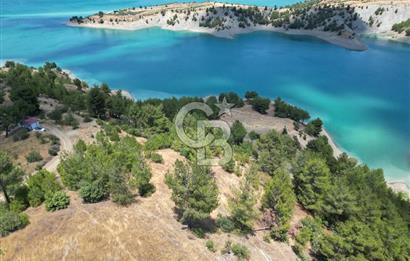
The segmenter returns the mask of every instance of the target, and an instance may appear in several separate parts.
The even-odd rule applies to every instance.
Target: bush
[[[162,164],[164,161],[163,162],[163,158],[160,154],[156,153],[151,153],[150,158],[151,156],[151,159],[153,162]]]
[[[57,191],[53,193],[51,192],[47,193],[45,201],[45,204],[47,211],[54,211],[67,208],[70,202],[70,199],[68,195],[63,191]]]
[[[249,135],[249,139],[254,140],[258,139],[260,136],[259,134],[254,131],[250,131],[252,132],[249,132],[248,137]]]
[[[243,142],[244,137],[246,136],[247,132],[243,125],[240,121],[236,120],[233,124],[231,128],[231,138],[230,136],[231,141],[235,144],[239,144]]]
[[[47,113],[48,118],[52,119],[56,123],[60,123],[62,119],[62,115],[64,111],[64,109],[60,107],[53,110],[53,111],[48,114]]]
[[[194,234],[194,235],[198,237],[199,238],[203,238],[201,239],[205,238],[205,232],[203,228],[199,227],[195,227],[191,230]]]
[[[45,170],[41,170],[35,174],[30,177],[27,182],[28,190],[28,199],[30,206],[35,207],[41,204],[44,200],[47,193],[51,192],[55,192],[61,189],[61,188],[56,179],[55,175]]]
[[[215,253],[216,251],[215,245],[213,241],[211,240],[207,240],[206,242],[206,246],[208,250]]]
[[[308,112],[295,106],[288,104],[279,98],[277,98],[274,105],[275,107],[275,116],[283,118],[288,118],[293,119],[293,120],[298,122],[302,122],[310,118],[310,116]]]
[[[258,112],[262,114],[266,114],[266,110],[270,109],[269,108],[270,103],[270,99],[261,97],[257,96],[259,97],[256,97],[250,102],[252,106],[253,109]]]
[[[69,112],[64,118],[63,123],[64,125],[68,125],[72,127],[73,129],[77,129],[79,127],[79,123],[78,120],[74,117],[73,113]]]
[[[221,167],[227,172],[232,173],[235,171],[235,161],[233,160],[231,160],[229,161]]]
[[[107,188],[105,187],[103,183],[98,182],[95,182],[91,183],[86,183],[82,186],[81,187],[79,193],[81,198],[82,198],[85,203],[94,203],[99,202],[107,198],[108,194]]]
[[[216,224],[218,228],[219,228],[224,232],[228,233],[233,231],[235,228],[235,226],[232,220],[228,217],[221,216],[219,213],[218,216],[216,220]]]
[[[19,214],[15,212],[7,210],[5,207],[0,207],[0,235],[1,237],[6,236],[10,233],[19,229],[23,228],[28,224],[29,224],[28,216],[24,213]]]
[[[257,97],[258,96],[257,92],[253,91],[247,91],[245,94],[245,98],[248,99],[252,99]]]
[[[273,239],[278,241],[285,242],[288,240],[288,230],[287,226],[282,226],[278,227],[273,227],[271,231],[271,235]]]
[[[239,260],[249,260],[250,256],[250,252],[248,248],[246,246],[239,244],[234,243],[231,248],[234,255],[238,257]]]
[[[28,130],[24,128],[21,128],[17,130],[13,135],[13,141],[19,141],[27,139],[29,136]]]
[[[305,129],[304,129],[306,133],[312,136],[317,137],[318,137],[322,130],[323,122],[318,118],[316,119],[311,121],[306,125]]]
[[[44,159],[43,158],[40,154],[39,152],[35,151],[31,151],[26,157],[27,162],[31,163],[34,162],[40,161]]]
[[[58,153],[60,150],[60,146],[57,144],[55,144],[51,146],[50,147],[48,150],[49,155],[54,156],[58,155]]]
[[[150,138],[147,141],[144,145],[146,150],[151,151],[153,151],[166,148],[170,148],[172,143],[172,142],[171,138],[169,134],[158,134],[154,135]]]

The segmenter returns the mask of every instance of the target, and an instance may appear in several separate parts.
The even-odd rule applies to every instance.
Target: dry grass
[[[137,199],[137,202],[127,207],[120,207],[109,201],[102,202],[95,204],[83,204],[75,192],[70,192],[71,202],[69,208],[53,213],[46,212],[43,206],[25,211],[29,214],[31,224],[24,229],[16,232],[0,240],[1,249],[5,252],[3,260],[152,260],[237,260],[233,255],[222,255],[220,251],[227,240],[244,244],[250,249],[252,260],[296,260],[296,256],[288,245],[276,242],[268,243],[264,242],[261,234],[252,235],[247,238],[242,236],[219,233],[211,233],[208,237],[215,242],[218,250],[215,254],[207,250],[205,246],[206,239],[197,238],[177,221],[173,210],[174,204],[170,197],[171,193],[164,181],[164,175],[173,165],[176,159],[184,159],[174,151],[168,149],[159,151],[164,159],[164,164],[149,163],[153,173],[152,182],[157,189],[151,197]],[[237,182],[235,176],[218,169],[215,173],[220,190],[231,182],[234,186]],[[234,181],[230,182],[231,177]]]
[[[0,150],[7,152],[10,156],[14,164],[19,165],[25,172],[29,174],[35,171],[36,166],[47,162],[53,157],[48,154],[48,150],[50,146],[50,143],[46,143],[42,144],[39,137],[38,139],[35,133],[31,132],[27,139],[15,142],[11,136],[6,139],[3,135],[0,139]],[[42,161],[30,163],[27,161],[26,157],[31,151],[35,151],[39,152],[43,159]],[[39,135],[45,136],[48,134],[40,134]]]

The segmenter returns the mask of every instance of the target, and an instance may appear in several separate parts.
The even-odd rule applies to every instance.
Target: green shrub
[[[231,160],[229,161],[221,167],[224,169],[224,170],[230,173],[233,173],[235,170],[235,161],[233,160]]]
[[[240,121],[236,120],[231,127],[231,132],[230,141],[234,143],[234,144],[238,144],[242,143],[245,136],[246,136],[247,132],[243,125]]]
[[[63,122],[64,125],[68,125],[72,127],[73,129],[77,129],[79,127],[79,123],[77,119],[74,117],[73,113],[70,112],[66,115],[65,116]]]
[[[43,158],[40,154],[39,152],[35,151],[31,151],[26,157],[27,162],[31,163],[34,162],[40,161],[44,159]]]
[[[151,151],[153,151],[166,148],[170,148],[172,143],[172,142],[171,138],[169,134],[158,134],[154,135],[150,138],[147,141],[144,145],[146,150]]]
[[[257,92],[253,91],[247,91],[245,94],[245,98],[248,99],[252,99],[257,97],[258,96]]]
[[[270,99],[261,97],[258,97],[260,96],[253,98],[250,103],[251,104],[253,109],[258,112],[262,114],[266,114],[266,110],[270,109],[269,108],[270,103]]]
[[[18,129],[13,135],[13,141],[19,141],[27,139],[29,136],[28,130],[24,128],[20,128],[22,129]]]
[[[134,199],[131,195],[127,194],[119,193],[114,193],[116,194],[112,194],[111,198],[113,202],[117,203],[118,204],[124,206],[131,204],[133,201],[134,203]]]
[[[163,158],[160,154],[153,152],[151,154],[150,152],[150,157],[153,162],[162,164],[164,162]]]
[[[248,137],[249,135],[249,139],[254,140],[258,139],[260,135],[254,131],[250,131],[252,132],[249,132]]]
[[[22,228],[29,224],[28,216],[24,213],[15,213],[17,212],[7,210],[5,207],[2,207],[0,213],[0,235],[1,237],[6,236],[10,233],[17,230]]]
[[[47,193],[45,199],[45,204],[47,211],[54,211],[67,208],[70,202],[70,199],[68,195],[63,191],[57,191],[53,193],[51,192]]]
[[[54,156],[58,155],[58,153],[60,150],[60,146],[57,144],[55,144],[51,146],[50,147],[48,150],[49,155]]]
[[[218,228],[219,228],[224,232],[228,233],[233,231],[235,228],[235,226],[232,220],[229,217],[221,216],[219,213],[218,216],[216,220],[216,224]]]
[[[304,129],[306,133],[312,136],[317,137],[318,137],[322,130],[323,122],[318,118],[311,121],[306,125],[305,129]]]
[[[28,191],[28,199],[30,206],[36,207],[42,203],[45,199],[45,195],[49,192],[55,192],[61,189],[61,187],[58,183],[54,174],[51,173],[46,170],[42,170],[31,176],[27,181]]]
[[[9,205],[9,208],[10,210],[18,213],[23,211],[24,210],[29,206],[28,197],[28,187],[25,185],[20,185],[15,191],[13,200],[12,201]]]
[[[216,252],[216,250],[214,242],[211,240],[207,240],[206,242],[206,246],[208,250],[212,252]]]
[[[49,140],[50,140],[52,145],[60,145],[60,142],[59,138],[51,134],[49,135],[48,136]]]
[[[288,240],[288,227],[286,226],[275,227],[277,226],[273,227],[271,231],[271,235],[273,239],[278,241],[285,242]]]
[[[234,243],[231,248],[234,255],[238,257],[239,260],[249,260],[250,257],[250,253],[249,249],[245,246],[240,244]]]
[[[64,111],[64,109],[60,107],[58,108],[56,108],[51,112],[47,114],[48,118],[52,119],[56,123],[60,123],[62,119],[62,115]]]
[[[205,232],[203,228],[199,227],[194,227],[196,228],[192,228],[192,230],[191,230],[195,236],[197,236],[199,238],[205,238]]]
[[[94,182],[92,183],[85,183],[85,184],[81,186],[79,193],[84,202],[89,203],[95,203],[101,201],[106,198],[107,198],[108,194],[108,191],[104,183],[100,182]]]

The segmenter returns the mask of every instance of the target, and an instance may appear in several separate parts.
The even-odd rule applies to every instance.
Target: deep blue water
[[[374,39],[364,39],[370,50],[363,52],[356,52],[343,49],[313,38],[290,36],[274,33],[260,32],[239,36],[232,40],[216,38],[208,35],[152,29],[132,32],[68,27],[64,25],[69,16],[79,14],[84,15],[101,10],[108,10],[124,7],[157,3],[161,1],[95,1],[57,1],[43,0],[31,1],[2,1],[1,30],[1,60],[12,59],[38,66],[46,61],[55,61],[62,67],[70,70],[78,76],[91,82],[107,82],[111,87],[129,90],[138,98],[190,95],[208,95],[230,90],[240,93],[250,90],[256,90],[262,95],[273,97],[279,96],[310,111],[313,116],[320,116],[338,145],[372,167],[383,167],[388,180],[404,180],[410,185],[410,45]],[[235,2],[277,5],[287,4],[292,1],[244,1]]]

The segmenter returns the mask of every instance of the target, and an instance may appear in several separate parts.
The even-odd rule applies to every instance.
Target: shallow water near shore
[[[363,38],[369,48],[366,52],[349,51],[310,37],[292,36],[266,32],[258,32],[239,36],[232,40],[194,33],[165,31],[156,28],[139,31],[122,31],[69,27],[64,24],[71,15],[85,15],[100,10],[108,10],[130,6],[138,6],[141,1],[89,1],[85,4],[75,1],[65,3],[42,0],[32,4],[25,0],[5,3],[2,20],[1,60],[14,59],[32,65],[40,65],[47,61],[55,61],[62,67],[91,82],[107,82],[112,88],[129,90],[136,98],[194,95],[203,96],[231,90],[242,94],[247,90],[257,90],[260,94],[273,98],[279,96],[308,110],[312,115],[321,117],[336,143],[346,151],[372,167],[383,167],[387,180],[403,180],[410,185],[410,46],[389,41]],[[144,4],[155,4],[159,1],[144,1]],[[258,4],[263,2],[253,1]]]

